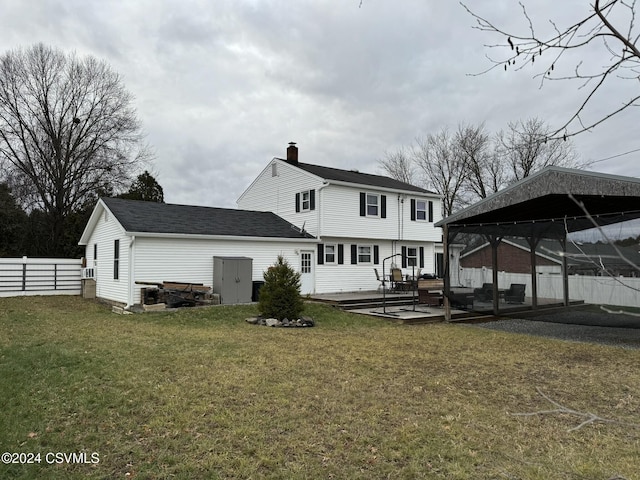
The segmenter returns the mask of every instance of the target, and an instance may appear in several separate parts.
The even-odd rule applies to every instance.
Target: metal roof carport
[[[531,250],[532,306],[537,309],[536,263],[535,250],[538,243],[543,238],[559,240],[565,251],[568,233],[640,218],[640,179],[551,166],[545,168],[474,204],[436,223],[435,226],[443,228],[445,275],[445,316],[448,321],[451,317],[448,296],[450,289],[449,266],[449,246],[459,233],[472,233],[486,236],[492,247],[493,297],[493,313],[499,314],[498,290],[497,247],[504,236],[527,238]],[[569,303],[568,280],[565,256],[563,259],[563,295],[565,307]]]

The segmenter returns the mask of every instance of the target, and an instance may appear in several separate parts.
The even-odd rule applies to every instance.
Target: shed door
[[[314,251],[301,251],[300,267],[301,281],[301,294],[306,295],[314,292]]]

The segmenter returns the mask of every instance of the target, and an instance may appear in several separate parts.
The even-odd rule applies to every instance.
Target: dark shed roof
[[[384,176],[358,172],[354,170],[346,170],[303,163],[292,164],[305,171],[324,179],[356,184],[365,185],[430,194],[435,194],[435,193],[425,189]]]
[[[264,212],[196,206],[170,204],[113,198],[101,199],[127,232],[145,233],[253,237],[267,237],[297,239],[315,238],[306,232],[302,233],[299,229],[272,212]]]
[[[509,236],[552,238],[562,238],[566,233],[595,227],[594,223],[605,225],[640,218],[640,179],[557,167],[548,167],[438,222],[436,226],[447,226],[451,233],[462,232]]]

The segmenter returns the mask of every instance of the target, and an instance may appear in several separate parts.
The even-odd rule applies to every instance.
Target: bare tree
[[[636,1],[614,0],[594,0],[589,11],[568,27],[560,27],[550,19],[552,30],[549,35],[539,34],[540,25],[535,26],[524,4],[520,2],[522,13],[528,25],[528,30],[517,32],[509,32],[470,10],[465,4],[461,4],[476,20],[475,29],[498,34],[504,38],[504,43],[485,45],[490,48],[506,52],[498,58],[488,57],[492,64],[485,72],[497,68],[521,70],[526,65],[541,65],[536,76],[542,85],[549,80],[577,80],[581,84],[580,88],[585,92],[582,99],[565,123],[551,133],[552,137],[569,137],[589,130],[631,106],[639,106],[640,94],[634,94],[611,107],[608,111],[587,120],[587,107],[603,89],[613,90],[615,80],[640,80],[640,51],[637,46],[640,33],[636,24]],[[575,62],[571,71],[561,67],[564,60],[572,62],[568,52],[583,56]],[[595,52],[603,59],[595,65],[584,61],[587,52]]]
[[[50,227],[50,254],[54,255],[61,251],[65,218],[82,207],[85,200],[99,191],[108,191],[122,186],[128,182],[145,151],[141,146],[140,124],[132,105],[132,97],[123,87],[120,77],[104,63],[92,57],[79,58],[41,44],[29,48],[13,50],[0,57],[0,163],[12,179],[14,190],[20,194],[23,204],[29,209],[39,209],[45,213]]]
[[[490,136],[485,130],[484,124],[476,126],[472,125],[459,125],[456,135],[456,142],[463,156],[467,172],[465,185],[467,194],[468,202],[478,198],[485,198],[490,194],[499,190],[505,183],[504,166],[497,155]]]
[[[496,137],[497,149],[509,169],[510,181],[518,181],[547,166],[560,166],[572,168],[579,166],[573,146],[569,140],[549,138],[551,129],[543,122],[535,117],[524,121],[510,122],[507,129],[499,132]]]
[[[418,178],[414,173],[414,165],[421,175],[420,184],[442,195],[445,215],[449,215],[458,209],[486,197],[513,182],[521,179],[540,169],[550,165],[573,167],[579,167],[572,142],[547,138],[549,127],[537,119],[509,123],[508,129],[493,136],[486,132],[484,125],[468,125],[460,124],[453,135],[447,128],[418,139],[410,150],[403,148],[393,153],[387,153],[380,163],[386,173],[392,177],[410,183]]]
[[[462,201],[461,195],[467,176],[467,169],[464,155],[458,144],[457,137],[453,135],[446,128],[435,134],[430,134],[423,138],[417,139],[413,151],[414,161],[422,173],[426,184],[432,189],[443,197],[443,214],[447,216],[454,212]]]
[[[400,147],[398,150],[385,152],[384,157],[379,163],[385,172],[391,177],[397,180],[410,184],[416,183],[415,172],[415,167],[412,159],[411,152],[404,147]]]

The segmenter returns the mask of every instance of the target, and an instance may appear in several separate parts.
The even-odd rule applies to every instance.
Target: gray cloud
[[[536,116],[558,126],[573,110],[582,93],[571,83],[557,82],[540,87],[534,71],[493,71],[481,76],[468,76],[489,66],[484,45],[494,39],[471,28],[474,20],[455,2],[406,0],[402,2],[360,1],[207,0],[68,1],[28,0],[12,3],[3,9],[1,51],[39,41],[106,60],[120,73],[127,88],[136,96],[135,104],[156,155],[155,170],[169,202],[230,207],[273,156],[283,156],[288,141],[298,141],[301,161],[377,173],[383,152],[411,143],[415,137],[463,122],[484,123],[491,132],[504,128],[509,121]],[[638,148],[632,111],[575,140],[576,149],[584,159],[595,160]],[[576,0],[559,3],[549,0],[533,2],[532,17],[542,25],[550,17],[566,23],[589,6]],[[501,25],[525,26],[516,2],[478,2],[477,10]],[[629,155],[596,164],[597,170],[626,175],[637,175],[636,156]],[[596,116],[637,86],[627,81],[614,86],[593,107]],[[594,65],[607,59],[592,52]]]

